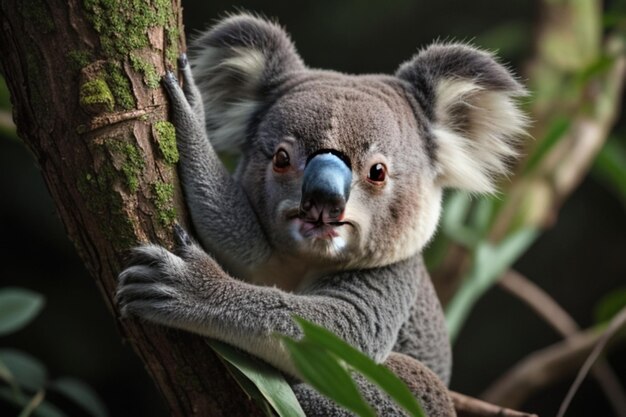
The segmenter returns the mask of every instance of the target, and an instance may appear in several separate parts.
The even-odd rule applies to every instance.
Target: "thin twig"
[[[578,332],[580,328],[570,315],[548,294],[528,279],[516,271],[510,270],[503,275],[498,284],[504,289],[524,302],[548,324],[564,337],[568,337]],[[600,358],[592,369],[592,374],[605,393],[616,415],[620,417],[626,417],[626,398],[623,387],[612,369],[604,359]]]
[[[518,363],[510,370],[492,384],[480,397],[486,401],[511,408],[517,408],[530,394],[559,380],[574,373],[583,363],[596,344],[602,338],[603,330],[596,327],[580,331],[580,332],[560,342],[532,353]]]
[[[455,409],[457,413],[457,417],[537,417],[536,415],[513,410],[494,405],[481,400],[458,393],[459,392],[450,391],[450,395],[453,401]]]
[[[577,376],[561,405],[558,412],[557,417],[563,417],[565,414],[572,400],[580,386],[596,360],[604,350],[610,339],[621,329],[626,325],[626,308],[624,306],[616,316],[614,316],[606,330],[603,332],[601,337],[595,345],[593,350],[588,357],[582,367],[579,371]]]

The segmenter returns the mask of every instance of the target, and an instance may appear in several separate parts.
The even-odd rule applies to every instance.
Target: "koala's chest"
[[[249,281],[257,285],[270,286],[275,286],[285,291],[294,292],[305,286],[311,281],[329,272],[328,270],[319,267],[303,261],[299,259],[282,257],[274,254],[269,260],[253,272]]]

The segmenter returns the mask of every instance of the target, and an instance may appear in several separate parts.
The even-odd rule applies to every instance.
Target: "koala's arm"
[[[417,290],[417,281],[412,273],[421,266],[419,257],[381,268],[339,273],[319,281],[308,292],[297,294],[285,292],[277,288],[257,286],[232,278],[208,255],[186,236],[176,255],[159,246],[151,245],[136,248],[131,266],[121,273],[117,299],[124,315],[136,315],[157,323],[190,331],[227,342],[263,359],[291,375],[298,375],[275,333],[298,338],[301,332],[292,319],[294,314],[325,327],[380,362],[390,353],[400,328],[407,318]]]
[[[217,257],[219,261],[231,271],[240,274],[244,274],[268,258],[271,251],[255,214],[243,190],[227,171],[211,145],[205,129],[203,103],[199,92],[195,85],[186,56],[183,55],[179,60],[184,86],[182,90],[172,73],[168,73],[164,78],[164,84],[171,100],[172,116],[176,129],[177,143],[180,157],[179,166],[179,173],[194,226],[203,246]]]

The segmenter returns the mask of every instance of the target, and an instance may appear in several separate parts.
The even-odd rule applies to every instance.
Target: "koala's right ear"
[[[526,94],[524,87],[516,81],[509,71],[495,60],[492,55],[467,45],[457,44],[433,44],[402,65],[395,75],[408,82],[414,96],[430,124],[430,130],[434,137],[431,146],[434,162],[438,170],[438,183],[445,187],[453,187],[478,192],[494,192],[494,176],[507,172],[507,160],[516,155],[516,140],[525,133],[527,119],[516,103],[517,98]]]
[[[194,40],[191,46],[190,60],[195,80],[203,96],[206,125],[208,135],[216,150],[237,151],[245,141],[248,127],[256,111],[262,106],[265,94],[282,81],[288,73],[303,69],[304,65],[288,35],[281,27],[274,23],[248,14],[241,14],[226,18]]]

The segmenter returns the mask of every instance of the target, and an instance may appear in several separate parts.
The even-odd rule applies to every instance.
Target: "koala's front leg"
[[[324,326],[378,361],[382,361],[390,352],[402,323],[407,319],[411,304],[415,297],[416,281],[412,275],[398,272],[410,270],[414,265],[403,263],[393,266],[355,273],[348,272],[321,280],[306,294],[287,293],[273,287],[260,287],[232,278],[207,254],[189,239],[179,227],[177,233],[180,244],[175,254],[155,245],[147,245],[135,249],[131,265],[121,273],[117,298],[123,315],[135,315],[162,324],[186,330],[227,342],[265,360],[283,371],[298,376],[276,333],[296,338],[302,334],[292,319],[294,314]]]
[[[218,257],[221,264],[227,266],[229,270],[244,274],[267,259],[270,253],[270,249],[263,232],[243,190],[234,180],[224,167],[211,145],[205,129],[204,113],[201,95],[195,84],[186,56],[184,55],[178,60],[183,78],[184,88],[180,87],[177,80],[171,72],[164,77],[163,83],[170,98],[173,122],[176,128],[177,142],[180,157],[179,170],[186,199],[194,225],[203,245]]]

